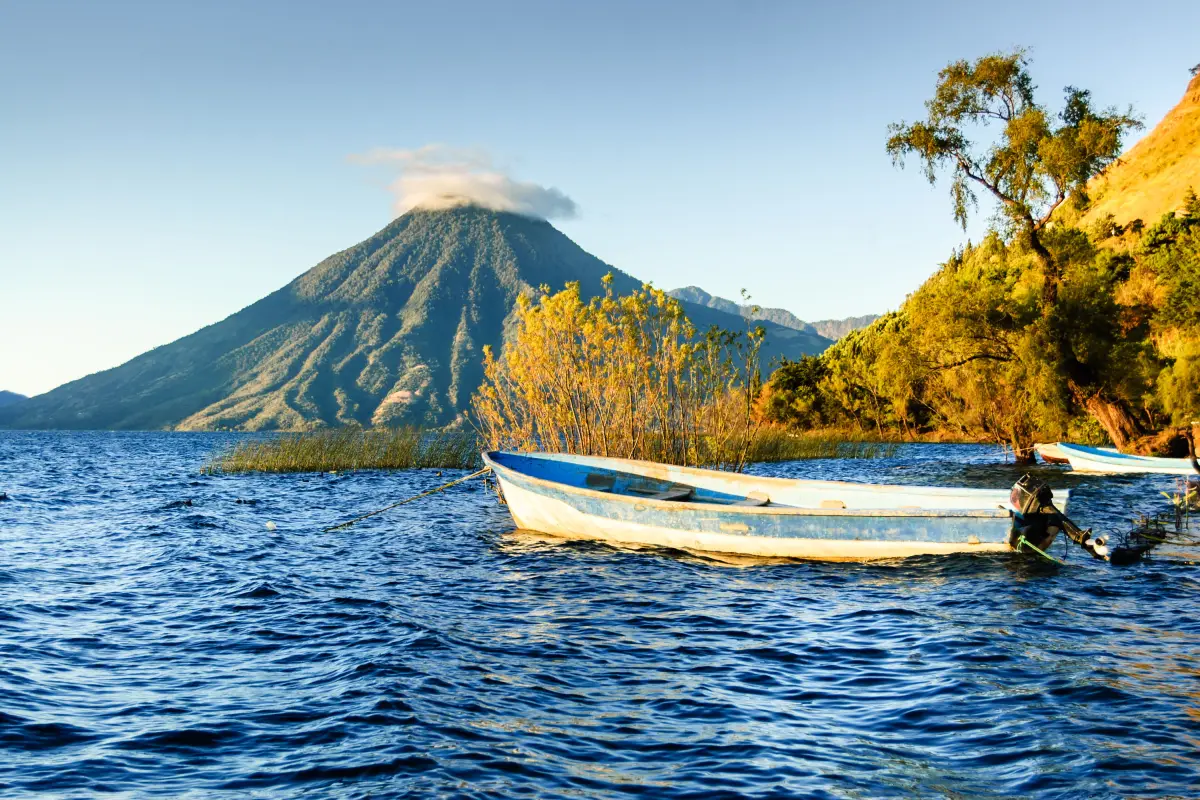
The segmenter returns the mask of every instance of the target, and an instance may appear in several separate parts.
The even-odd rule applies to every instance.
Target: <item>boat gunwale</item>
[[[489,454],[495,453],[538,458],[536,454],[505,451],[487,451],[482,454],[483,462],[495,471],[511,473],[534,485],[585,497],[636,504],[648,504],[653,508],[669,511],[687,511],[779,516],[880,517],[923,518],[961,518],[990,519],[1011,518],[1014,512],[1008,506],[999,506],[995,509],[929,509],[919,508],[871,509],[852,509],[816,508],[797,506],[745,506],[662,500],[604,492],[537,477],[494,461]],[[843,481],[809,481],[804,479],[764,478],[757,476],[743,476],[776,482],[783,486],[799,482],[840,487],[937,490],[957,491],[948,487],[910,487],[898,485],[860,484]],[[629,464],[655,464],[651,462],[606,457],[596,457]],[[678,467],[679,469],[696,473],[715,472],[696,468]],[[997,490],[969,490],[974,491],[1001,491]]]

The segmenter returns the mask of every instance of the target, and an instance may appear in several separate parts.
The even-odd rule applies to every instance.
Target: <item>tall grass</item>
[[[621,297],[612,293],[611,276],[605,278],[605,295],[584,302],[577,282],[552,295],[545,289],[536,300],[522,295],[517,308],[515,332],[498,356],[485,347],[485,380],[473,400],[473,421],[487,445],[495,449],[542,450],[739,470],[745,465],[757,423],[752,414],[762,329],[736,334],[714,329],[701,334],[688,320],[679,301],[650,286]]]
[[[368,430],[348,428],[289,434],[243,442],[213,457],[201,471],[209,474],[326,472],[378,469],[442,468],[449,469],[473,469],[479,466],[480,441],[473,432],[435,432],[410,428]],[[888,442],[855,441],[835,436],[791,431],[780,426],[771,425],[758,428],[750,437],[746,452],[747,462],[776,462],[794,460],[830,458],[875,458],[893,456],[897,444]],[[711,440],[700,444],[701,452],[718,447],[719,443]]]
[[[779,425],[765,425],[758,428],[751,437],[747,455],[747,462],[776,462],[793,460],[839,458],[888,458],[894,456],[898,445],[894,442],[883,442],[858,439],[849,439],[842,436],[818,433],[798,432]]]
[[[253,472],[284,473],[378,469],[434,468],[471,469],[479,465],[479,441],[473,432],[436,432],[414,427],[367,430],[348,426],[344,428],[282,435],[275,437],[242,442],[212,458],[204,468],[204,472],[231,474]]]

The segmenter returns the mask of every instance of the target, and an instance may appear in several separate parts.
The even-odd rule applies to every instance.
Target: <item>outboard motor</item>
[[[1010,502],[1015,512],[1013,520],[1013,529],[1010,535],[1010,545],[1019,550],[1023,540],[1043,551],[1048,549],[1063,526],[1061,520],[1063,515],[1053,504],[1053,493],[1048,485],[1027,474],[1020,479],[1013,487],[1010,494]]]
[[[1116,563],[1128,563],[1142,555],[1124,552],[1130,548],[1109,549],[1107,537],[1093,535],[1090,529],[1082,530],[1053,505],[1052,491],[1046,483],[1026,474],[1014,485],[1009,499],[1015,511],[1013,529],[1010,535],[1010,544],[1019,551],[1024,542],[1044,551],[1049,548],[1061,529],[1070,539],[1095,558]]]

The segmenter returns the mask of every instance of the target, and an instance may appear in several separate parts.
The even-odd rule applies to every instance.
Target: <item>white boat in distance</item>
[[[1064,443],[1057,443],[1057,450],[1070,464],[1073,471],[1114,474],[1131,473],[1151,473],[1181,475],[1198,475],[1189,458],[1163,458],[1125,454],[1114,450],[1089,447]]]
[[[1036,443],[1034,446],[1035,451],[1042,459],[1046,464],[1068,464],[1069,461],[1065,454],[1060,448],[1063,443]],[[1116,448],[1108,447],[1097,448],[1104,453],[1120,453]]]
[[[1069,463],[1068,460],[1059,448],[1058,443],[1035,443],[1034,449],[1038,456],[1047,464],[1064,464]]]
[[[906,557],[917,555],[1011,551],[1015,516],[1008,490],[881,485],[761,477],[622,459],[554,454],[492,451],[482,455],[497,477],[511,513],[519,528],[569,538],[757,556],[849,561]]]

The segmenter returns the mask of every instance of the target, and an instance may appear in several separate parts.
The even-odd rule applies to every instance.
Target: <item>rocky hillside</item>
[[[4,390],[0,390],[0,407],[9,405],[20,402],[28,398],[24,395],[13,392]]]
[[[13,428],[222,429],[297,429],[344,424],[448,423],[464,410],[482,377],[481,350],[485,344],[500,345],[519,293],[544,284],[557,289],[569,281],[580,281],[586,295],[600,292],[602,276],[612,271],[617,291],[629,291],[641,283],[589,254],[548,223],[521,216],[467,207],[436,211],[411,211],[365,241],[330,257],[279,290],[222,321],[142,355],[118,367],[89,376],[0,411],[0,426]],[[828,341],[814,334],[769,324],[763,359],[778,355],[797,356],[823,350]],[[686,304],[688,314],[699,327],[745,328],[744,319],[715,309]]]
[[[1200,192],[1200,74],[1191,80],[1181,101],[1146,135],[1103,175],[1094,180],[1089,186],[1090,204],[1081,219],[1082,226],[1087,226],[1111,214],[1117,224],[1124,225],[1139,218],[1147,225],[1157,222],[1163,214],[1180,208],[1189,187]]]
[[[823,337],[831,342],[851,331],[868,326],[877,319],[880,315],[867,315],[842,319],[830,319],[811,322],[805,322],[786,309],[759,307],[753,304],[740,304],[722,297],[715,296],[696,286],[689,286],[669,291],[669,294],[683,301],[699,304],[755,320],[766,320],[785,327]]]

